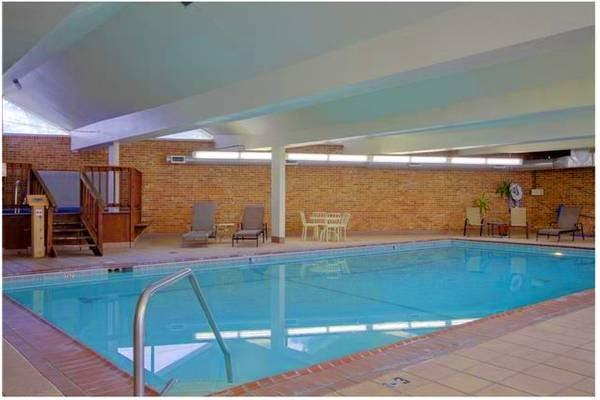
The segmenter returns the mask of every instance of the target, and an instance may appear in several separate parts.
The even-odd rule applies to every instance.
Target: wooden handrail
[[[103,215],[105,204],[101,197],[99,192],[95,188],[93,184],[88,177],[84,173],[80,173],[80,214],[82,222],[88,231],[93,240],[97,250],[97,255],[101,255],[103,250]]]

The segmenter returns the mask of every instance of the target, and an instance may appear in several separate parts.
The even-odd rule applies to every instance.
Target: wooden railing
[[[47,197],[49,205],[45,212],[45,230],[46,254],[51,257],[55,257],[56,253],[53,244],[53,231],[54,211],[56,210],[57,204],[52,194],[36,169],[30,169],[29,190],[29,194],[36,195],[44,195]]]
[[[107,208],[117,208],[122,211],[141,205],[141,172],[134,168],[115,166],[84,166],[82,171],[91,181],[103,200]]]
[[[95,188],[93,184],[87,176],[88,175],[82,173],[80,176],[80,212],[81,220],[87,229],[95,244],[98,254],[101,255],[103,251],[103,223],[102,221],[105,204],[100,194]]]
[[[141,209],[142,205],[142,174],[139,170],[130,167],[112,166],[84,166],[81,173],[90,179],[89,180],[97,191],[104,202],[106,212],[112,212],[129,213],[128,227],[129,231],[128,237],[130,242],[134,239],[136,234],[135,227],[141,223],[142,215]]]

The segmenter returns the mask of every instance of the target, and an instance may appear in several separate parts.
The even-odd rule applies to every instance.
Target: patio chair
[[[351,214],[346,212],[342,214],[340,222],[337,224],[333,224],[329,225],[331,228],[336,229],[338,239],[342,241],[345,241],[347,236],[347,227],[349,223],[350,217],[351,219]]]
[[[318,234],[319,224],[317,223],[311,222],[307,222],[305,215],[303,211],[299,212],[302,225],[302,240],[306,240],[307,238],[308,229],[312,228],[313,230],[313,237],[315,240],[318,239]]]
[[[585,239],[583,225],[584,224],[578,223],[581,209],[578,207],[562,207],[559,214],[555,227],[538,229],[536,236],[536,242],[540,235],[546,235],[547,239],[551,236],[557,236],[557,242],[560,242],[561,234],[566,233],[572,233],[572,239],[574,242],[576,233],[580,233],[583,241]]]
[[[510,237],[513,228],[521,228],[525,229],[526,236],[527,240],[529,237],[528,232],[529,234],[529,225],[527,221],[526,212],[526,208],[518,207],[510,208],[510,223],[508,233],[508,237]]]
[[[466,236],[468,227],[479,227],[479,232],[480,236],[482,236],[484,220],[481,216],[480,208],[476,207],[467,207],[466,210],[466,215],[463,232],[463,236]]]
[[[232,235],[232,247],[241,240],[256,240],[256,246],[258,247],[259,243],[259,239],[262,235],[263,244],[265,242],[265,238],[267,231],[267,226],[264,222],[264,205],[249,205],[244,208],[242,220],[239,230]]]
[[[182,243],[183,247],[195,244],[204,245],[208,244],[208,239],[215,236],[215,219],[216,203],[208,201],[195,203],[193,207],[192,224],[187,226],[189,231],[182,235]]]

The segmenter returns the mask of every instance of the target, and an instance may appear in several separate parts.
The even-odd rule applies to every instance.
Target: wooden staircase
[[[88,247],[97,256],[101,256],[102,252],[100,248],[93,238],[81,219],[81,215],[78,213],[62,213],[58,214],[54,214],[54,220],[52,226],[52,249],[56,254],[56,247]]]

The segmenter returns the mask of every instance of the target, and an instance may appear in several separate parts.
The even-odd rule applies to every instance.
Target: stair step
[[[84,240],[91,239],[91,237],[87,235],[83,236],[63,236],[53,237],[53,242],[58,241],[78,240]]]
[[[82,225],[82,222],[80,221],[69,221],[61,222],[63,221],[56,222],[58,221],[53,221],[53,226],[59,226],[78,225],[78,226]]]
[[[52,234],[53,232],[55,236],[58,233],[73,233],[82,232],[87,233],[87,229],[85,229],[82,225],[81,227],[71,228],[53,228],[52,230]]]

